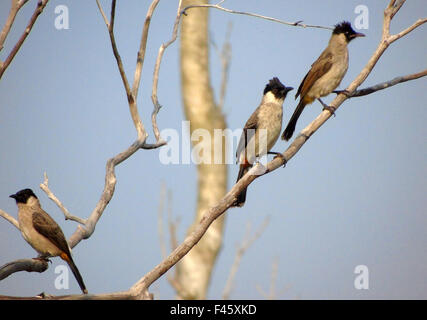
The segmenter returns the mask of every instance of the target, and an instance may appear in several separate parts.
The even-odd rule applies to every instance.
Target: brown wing
[[[332,66],[332,53],[328,50],[324,50],[317,60],[313,63],[310,70],[306,75],[301,83],[295,96],[296,99],[299,96],[304,97],[316,81],[318,79],[328,72]]]
[[[248,120],[247,121],[243,129],[242,135],[241,135],[237,149],[236,154],[237,161],[239,161],[239,156],[241,153],[246,147],[249,140],[250,140],[254,133],[257,126],[258,121],[257,117],[258,111],[257,113],[259,106],[252,114]],[[253,130],[248,130],[251,129]]]
[[[41,234],[47,238],[55,245],[61,250],[71,256],[68,244],[62,231],[59,226],[46,212],[34,211],[32,215],[32,222],[35,229]]]

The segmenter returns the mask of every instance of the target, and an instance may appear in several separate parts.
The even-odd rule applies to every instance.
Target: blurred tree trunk
[[[180,57],[182,92],[185,116],[190,122],[190,135],[197,129],[206,129],[210,134],[211,139],[205,139],[193,142],[204,149],[211,148],[211,164],[197,164],[198,180],[198,189],[196,215],[193,223],[187,232],[189,233],[200,220],[202,214],[209,206],[213,205],[225,195],[227,184],[227,167],[225,163],[225,138],[217,139],[220,144],[215,145],[214,136],[214,129],[225,129],[227,124],[220,108],[216,105],[212,88],[210,83],[209,62],[208,17],[209,10],[203,9],[193,9],[183,18],[181,28]],[[178,290],[178,297],[186,299],[205,299],[214,265],[222,243],[224,220],[224,214],[218,220],[214,222],[200,241],[182,260],[177,266],[176,281],[183,290]],[[209,0],[183,0],[183,7],[193,4],[207,4]],[[214,153],[222,151],[222,159],[221,164],[214,164]]]

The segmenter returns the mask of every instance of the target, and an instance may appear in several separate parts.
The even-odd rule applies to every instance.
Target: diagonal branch
[[[394,79],[384,82],[377,84],[373,86],[362,89],[357,90],[352,93],[349,97],[350,98],[358,97],[367,95],[375,92],[381,90],[391,87],[397,84],[427,76],[427,68],[426,70],[416,73],[404,76],[396,77]]]
[[[57,197],[53,194],[49,188],[48,183],[48,177],[45,171],[44,175],[44,179],[43,183],[40,184],[40,187],[46,194],[60,209],[63,213],[65,217],[66,220],[72,220],[84,225],[86,222],[86,220],[76,216],[72,215]]]
[[[2,77],[5,71],[8,67],[14,58],[32,29],[38,17],[43,11],[47,4],[49,0],[39,0],[30,20],[21,36],[3,63],[0,62],[0,78]],[[4,42],[9,32],[17,12],[11,12],[11,13],[6,24],[5,28],[3,28],[0,40]],[[23,0],[16,4],[18,10],[29,0]],[[3,43],[0,43],[0,50],[1,50]]]
[[[427,18],[420,18],[410,26],[407,28],[396,34],[391,36],[390,39],[390,43],[391,43],[397,40],[406,35],[418,27],[427,22]]]
[[[19,11],[28,0],[22,0],[24,1],[16,0],[12,0],[11,2],[11,6],[8,17],[2,30],[0,34],[0,51],[4,48],[4,43],[10,31],[15,19],[17,14]]]
[[[15,218],[6,212],[0,209],[0,216],[7,220],[9,222],[13,225],[19,230],[20,230],[19,223]]]

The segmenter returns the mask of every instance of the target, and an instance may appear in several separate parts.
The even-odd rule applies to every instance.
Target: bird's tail
[[[70,257],[72,256],[65,253],[62,253],[61,256],[62,259],[67,262],[78,283],[81,289],[84,294],[87,294],[88,292],[85,285],[82,277],[72,258]]]
[[[296,125],[297,121],[301,114],[306,104],[303,98],[301,98],[290,120],[289,120],[288,124],[283,133],[281,137],[283,141],[284,140],[288,141],[292,136],[295,130]]]
[[[246,189],[242,190],[240,194],[239,194],[235,203],[234,206],[241,207],[245,204],[247,188],[244,188]],[[236,182],[236,183],[248,172],[251,167],[251,165],[247,164],[241,164]]]

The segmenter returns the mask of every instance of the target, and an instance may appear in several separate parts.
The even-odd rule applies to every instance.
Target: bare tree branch
[[[97,5],[100,12],[107,27],[108,28],[109,28],[109,24],[110,24],[102,7],[99,2],[99,0],[96,0]]]
[[[211,8],[216,9],[227,12],[227,13],[245,15],[249,16],[263,19],[290,26],[300,27],[307,28],[318,28],[322,29],[333,30],[333,28],[324,26],[317,25],[303,24],[302,21],[293,22],[289,22],[274,18],[258,14],[240,11],[231,10],[220,6],[225,0],[223,0],[214,5],[209,4],[203,5],[191,5],[186,7],[182,10],[182,14],[187,15],[187,11],[193,8]]]
[[[352,93],[349,97],[350,98],[358,97],[367,95],[375,92],[381,90],[391,87],[397,84],[427,76],[427,68],[426,70],[416,73],[404,76],[396,77],[394,79],[384,82],[377,84],[373,86],[362,89],[357,90]]]
[[[390,37],[390,43],[391,43],[397,40],[406,35],[418,27],[427,22],[427,18],[421,18],[423,19],[419,19],[413,24],[407,28],[396,34]]]
[[[165,234],[163,226],[163,214],[166,198],[166,186],[164,182],[161,183],[160,197],[158,211],[158,227],[159,243],[161,251],[162,256],[163,260],[167,255],[166,243],[165,238]]]
[[[243,256],[252,244],[259,238],[266,228],[269,222],[269,217],[267,216],[262,224],[255,233],[251,237],[250,230],[250,223],[247,224],[246,233],[244,238],[241,243],[237,248],[234,260],[222,294],[222,300],[228,300],[230,296],[232,289],[233,289],[234,279],[241,262]]]
[[[33,258],[35,259],[22,259],[13,261],[6,264],[0,267],[0,281],[6,278],[10,275],[14,273],[22,271],[33,272],[37,272],[41,273],[48,269],[48,260]]]
[[[44,172],[44,179],[43,183],[40,184],[40,187],[46,194],[60,209],[63,213],[65,217],[66,220],[72,220],[84,225],[86,222],[86,220],[70,214],[70,213],[65,207],[59,199],[53,194],[49,188],[48,183],[48,177],[46,172]]]
[[[145,21],[141,37],[140,46],[137,57],[137,62],[134,75],[134,80],[132,88],[132,92],[135,99],[137,98],[139,89],[142,70],[143,65],[145,57],[146,47],[148,36],[149,29],[151,21],[151,18],[160,0],[154,0],[151,4],[148,10]],[[158,142],[161,139],[157,139]]]
[[[11,2],[11,6],[8,17],[2,30],[0,34],[0,52],[4,47],[4,43],[10,31],[15,19],[17,14],[22,7],[28,0],[23,1],[17,0],[12,0]]]
[[[159,205],[158,212],[158,225],[159,241],[163,260],[167,257],[166,239],[165,232],[163,225],[163,213],[166,200],[167,202],[167,210],[169,230],[170,234],[169,233],[172,250],[176,248],[177,244],[176,231],[176,224],[172,220],[171,190],[167,190],[166,186],[163,182],[161,186]],[[169,272],[166,276],[168,281],[173,288],[178,292],[185,292],[185,288],[181,286],[179,282],[176,277],[176,271],[173,275]]]
[[[161,106],[159,102],[157,93],[158,89],[158,84],[160,68],[161,63],[164,52],[177,38],[178,34],[178,28],[181,16],[181,12],[182,0],[180,0],[178,6],[175,22],[173,27],[172,38],[168,41],[160,46],[154,69],[153,78],[152,93],[151,98],[154,106],[152,114],[152,119],[153,131],[157,141],[162,141],[160,135],[157,125],[156,116],[160,110]]]
[[[127,291],[118,292],[105,294],[92,294],[70,295],[56,296],[43,293],[33,297],[21,297],[0,295],[0,300],[130,300],[137,299]],[[149,299],[153,298],[150,294]]]
[[[173,219],[172,214],[172,192],[170,189],[168,192],[168,213],[167,211],[168,217],[168,222],[170,237],[170,241],[171,249],[174,250],[178,245],[177,231],[179,223],[179,217],[175,219]]]
[[[222,68],[221,69],[221,79],[220,88],[219,101],[217,104],[217,108],[222,109],[224,105],[227,86],[227,82],[229,73],[229,68],[231,60],[231,44],[230,40],[232,27],[232,23],[229,22],[224,42],[221,51],[217,46],[211,39],[214,48],[216,51],[220,59]]]
[[[114,33],[115,11],[116,4],[116,0],[112,0],[111,8],[110,21],[108,22],[105,14],[102,9],[101,5],[99,4],[99,0],[96,0],[101,14],[108,29],[109,34],[113,52],[119,71],[125,90],[127,98],[132,119],[135,127],[137,131],[138,137],[141,140],[146,139],[146,133],[138,112],[134,95],[133,95],[127,78],[124,69],[121,57],[118,51]]]
[[[256,285],[256,288],[261,295],[266,299],[270,300],[274,300],[279,298],[279,295],[288,290],[290,287],[289,285],[278,291],[276,290],[277,278],[278,274],[279,260],[277,256],[273,261],[272,263],[272,267],[270,279],[270,285],[269,290],[270,291],[266,292],[262,289],[260,285]]]
[[[124,70],[122,61],[119,53],[117,47],[114,34],[114,25],[116,1],[112,0],[110,23],[108,20],[98,0],[96,0],[100,12],[108,29],[110,40],[114,54],[125,89],[128,100],[131,116],[138,135],[138,140],[145,142],[141,144],[141,149],[154,149],[166,144],[166,142],[161,139],[157,123],[156,117],[160,107],[154,109],[152,116],[152,125],[156,140],[156,144],[147,144],[145,141],[148,135],[139,115],[136,101],[138,93],[142,71],[143,64],[145,57],[146,47],[151,19],[155,9],[160,0],[153,0],[147,12],[141,37],[140,46],[137,56],[137,61],[134,76],[133,86],[130,88],[129,83]],[[160,64],[161,57],[159,63]]]
[[[13,225],[19,230],[20,230],[19,224],[17,220],[12,216],[10,215],[6,212],[0,209],[0,216],[7,220],[9,222]]]
[[[42,12],[47,4],[49,0],[38,0],[36,8],[32,16],[23,33],[3,63],[0,62],[0,80],[6,70],[21,47],[23,43],[31,31],[38,17]],[[13,0],[12,5],[13,7],[15,4],[15,9],[11,11],[5,26],[2,31],[1,36],[0,50],[9,32],[15,18],[17,11],[29,0],[27,0],[17,2]]]

